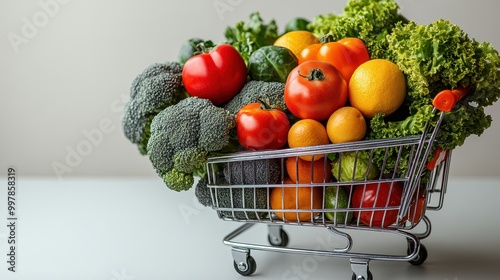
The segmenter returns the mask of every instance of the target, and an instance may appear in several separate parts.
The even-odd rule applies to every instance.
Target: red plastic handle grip
[[[447,89],[440,92],[434,98],[432,103],[434,107],[441,111],[448,112],[450,112],[458,101],[465,96],[469,92],[469,88],[468,88],[459,87],[452,90]]]

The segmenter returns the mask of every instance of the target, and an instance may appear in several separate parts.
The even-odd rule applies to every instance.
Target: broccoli
[[[244,106],[251,103],[260,101],[259,99],[263,100],[267,102],[273,107],[277,107],[284,111],[286,110],[286,105],[284,99],[284,92],[285,84],[280,82],[269,82],[252,80],[247,82],[237,95],[231,100],[226,104],[225,108],[233,114],[235,114]]]
[[[213,205],[211,193],[211,189],[208,186],[208,176],[203,176],[198,182],[195,188],[195,195],[201,205],[208,207],[212,207]]]
[[[258,184],[277,183],[280,179],[280,162],[277,160],[256,160],[254,164],[250,161],[246,161],[245,164],[238,162],[229,163],[224,164],[224,172],[215,173],[213,188],[208,187],[208,176],[206,175],[199,180],[195,190],[195,194],[199,202],[203,205],[209,207],[213,207],[218,211],[222,218],[245,220],[257,220],[265,217],[269,213],[268,198],[269,192],[268,188],[257,188],[250,185],[254,184]],[[251,186],[243,188],[239,188],[234,186],[244,183]],[[242,167],[244,165],[245,175],[242,174]],[[269,170],[270,176],[266,175],[266,170]],[[229,166],[233,171],[228,173]],[[242,175],[249,177],[241,178]],[[231,182],[227,181],[230,176]],[[215,201],[211,200],[213,196]],[[245,179],[245,182],[240,181]],[[251,177],[253,179],[246,179]]]
[[[235,117],[224,109],[214,105],[208,100],[195,97],[188,97],[171,106],[164,109],[153,118],[151,125],[151,135],[148,142],[147,150],[149,158],[158,175],[163,179],[167,187],[176,191],[188,190],[194,185],[194,176],[203,176],[207,159],[210,155],[218,153],[229,144],[230,132],[235,126]]]
[[[213,205],[219,208],[230,208],[230,210],[221,210],[222,217],[246,220],[253,220],[260,219],[266,216],[269,210],[268,203],[268,188],[234,188],[230,186],[226,188],[220,188],[214,189],[217,205]],[[252,209],[247,211],[242,211],[245,209]],[[241,209],[243,210],[236,210]]]
[[[281,180],[281,165],[279,159],[272,159],[268,160],[264,159],[259,160],[224,163],[223,173],[226,180],[232,185],[251,184],[275,184]]]
[[[134,79],[130,91],[130,99],[125,106],[122,126],[125,136],[133,143],[137,145],[139,152],[143,155],[147,155],[147,145],[150,134],[150,125],[154,116],[166,107],[175,104],[186,96],[182,86],[182,66],[176,62],[168,62],[164,63],[156,63],[148,67]]]

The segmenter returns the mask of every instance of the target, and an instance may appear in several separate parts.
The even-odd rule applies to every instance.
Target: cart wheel
[[[364,279],[364,277],[363,276],[359,276],[359,279],[355,273],[352,274],[352,280],[373,280],[373,277],[370,271],[368,271],[368,279]]]
[[[426,261],[428,254],[426,247],[422,244],[420,245],[420,249],[417,255],[414,259],[409,261],[412,265],[420,265],[424,263]],[[410,254],[413,250],[413,248],[408,248],[408,251]]]
[[[236,263],[238,262],[234,261],[234,267],[237,272],[243,276],[249,276],[253,274],[256,270],[256,263],[253,257],[252,256],[248,256],[246,260],[246,263]]]
[[[285,247],[288,245],[289,239],[288,234],[282,229],[280,229],[279,233],[279,237],[268,234],[268,239],[269,243],[273,246]]]

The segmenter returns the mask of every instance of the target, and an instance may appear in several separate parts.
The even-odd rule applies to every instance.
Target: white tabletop
[[[222,238],[242,223],[220,221],[215,212],[198,204],[193,190],[181,193],[168,190],[158,178],[103,178],[54,180],[45,178],[24,178],[18,178],[16,235],[16,273],[8,271],[7,256],[8,242],[7,214],[0,215],[0,279],[144,280],[177,279],[350,279],[352,273],[348,258],[325,257],[258,251],[251,252],[257,264],[257,270],[250,278],[241,276],[234,271],[231,248],[222,243]],[[433,226],[431,235],[423,241],[429,253],[427,261],[422,266],[414,266],[406,262],[370,261],[370,269],[375,279],[438,279],[442,280],[497,279],[500,274],[500,226],[499,179],[451,178],[443,209],[437,212],[427,212]],[[332,239],[324,228],[290,226],[285,228],[290,238],[289,247],[321,248]],[[376,248],[398,253],[406,250],[405,240],[391,234],[365,234],[354,247],[367,252]],[[267,226],[259,223],[239,238],[243,241],[267,244]],[[0,213],[7,213],[6,188],[0,190]]]

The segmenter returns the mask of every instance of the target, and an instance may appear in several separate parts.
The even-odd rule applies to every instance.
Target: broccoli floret
[[[165,63],[156,63],[148,67],[133,80],[130,92],[130,99],[125,106],[122,127],[125,135],[130,141],[138,146],[139,152],[144,156],[147,152],[147,145],[150,134],[150,125],[154,116],[167,107],[177,103],[186,96],[185,92],[182,85],[182,66],[176,62],[167,62]]]
[[[279,159],[262,159],[259,160],[234,162],[224,163],[223,173],[226,180],[232,185],[249,184],[275,184],[281,180],[281,167]]]
[[[285,111],[287,107],[284,100],[284,92],[285,84],[280,82],[269,82],[252,80],[247,82],[238,94],[231,100],[227,103],[225,108],[233,114],[235,114],[244,106],[251,103],[257,102],[261,99],[269,103],[272,107],[276,107],[281,109],[281,110]]]
[[[157,173],[164,181],[167,187],[176,191],[188,190],[194,185],[194,176],[205,173],[205,164],[209,156],[213,153],[215,154],[229,144],[230,132],[235,126],[235,117],[224,109],[214,105],[208,100],[195,97],[188,97],[175,104],[164,109],[153,118],[151,125],[151,135],[147,146],[148,156]]]

